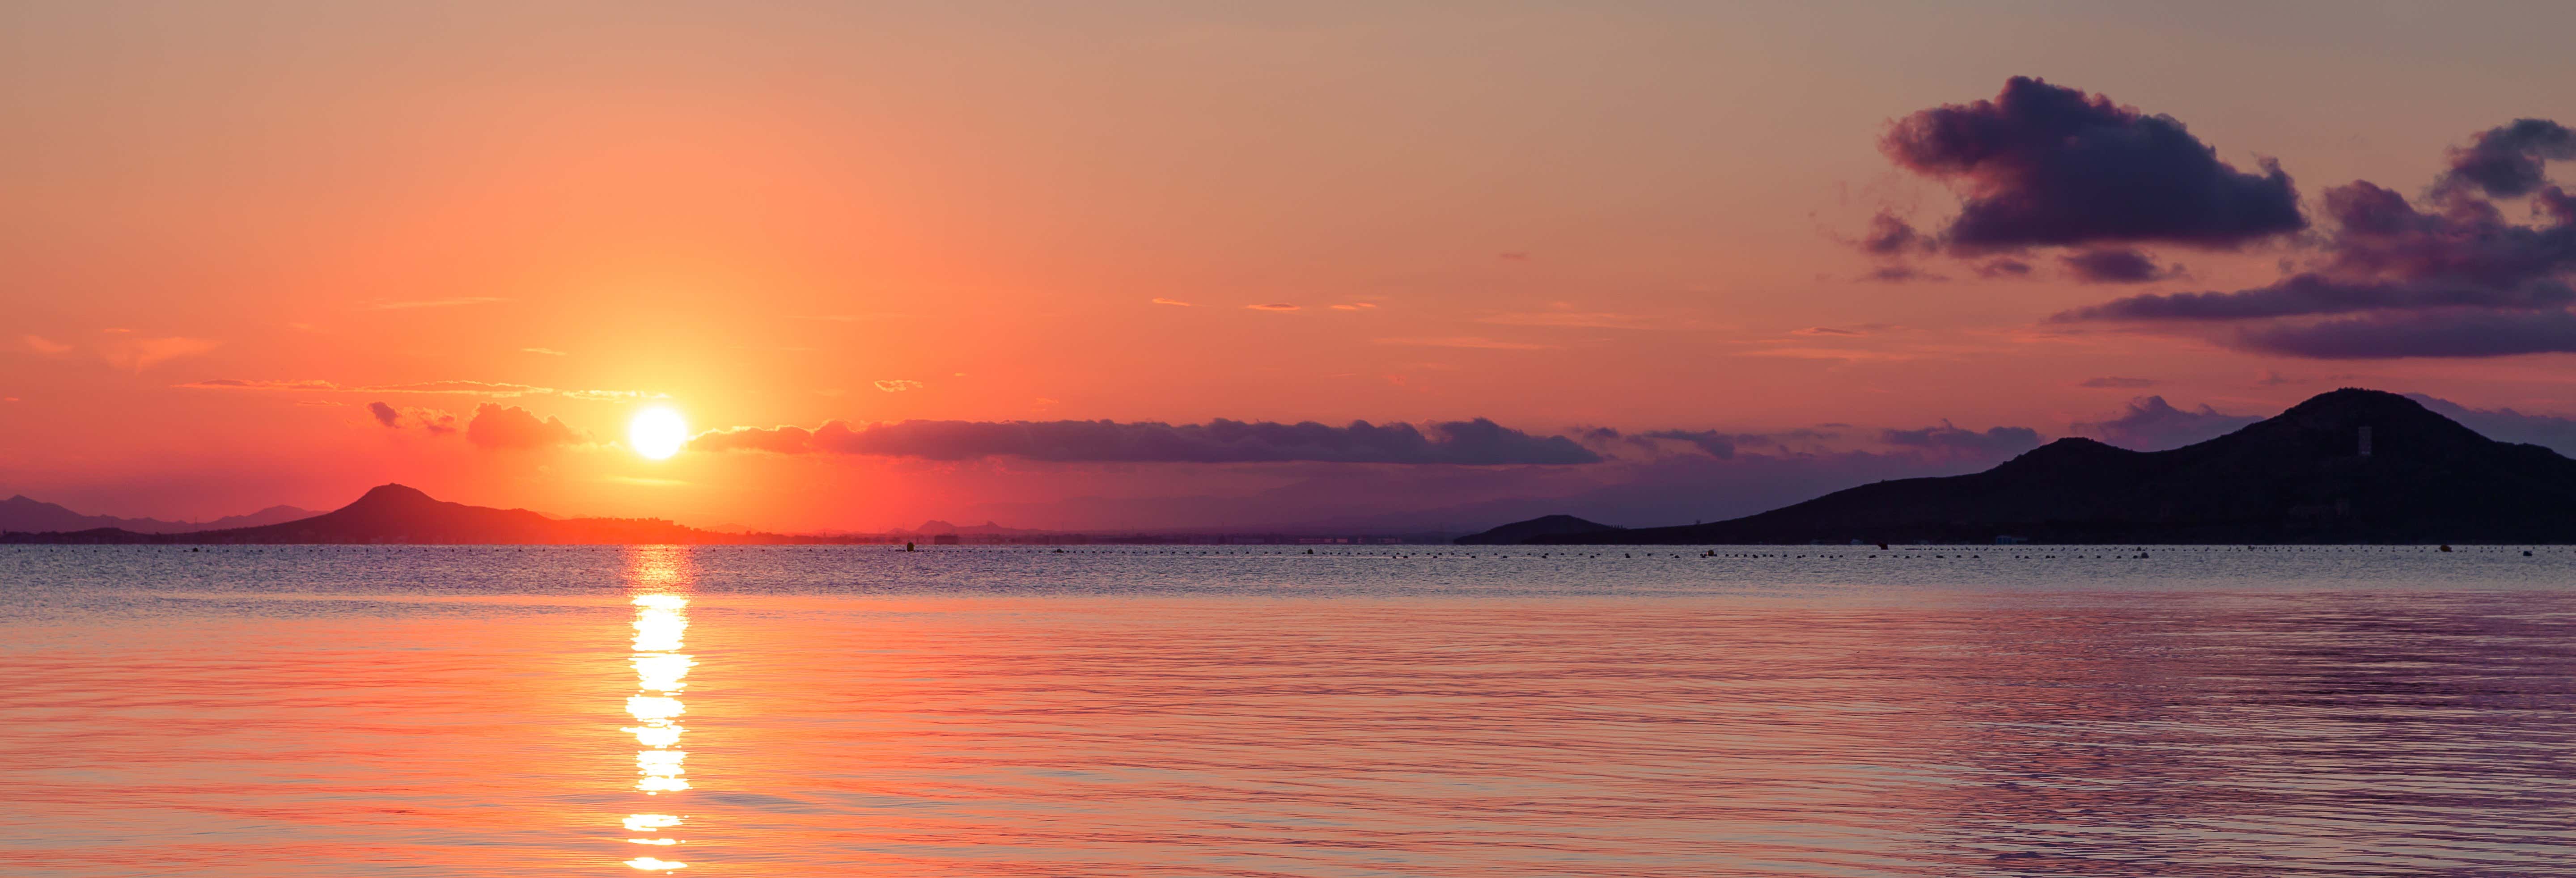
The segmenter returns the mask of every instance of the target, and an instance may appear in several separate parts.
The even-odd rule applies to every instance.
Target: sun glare
[[[641,456],[657,460],[667,458],[677,453],[687,443],[688,431],[686,423],[678,413],[670,409],[657,407],[643,410],[635,415],[629,426],[629,446]]]

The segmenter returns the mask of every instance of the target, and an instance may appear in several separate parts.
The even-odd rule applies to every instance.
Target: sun
[[[687,424],[677,412],[668,408],[656,407],[645,409],[637,413],[630,422],[628,434],[629,446],[637,453],[647,458],[658,460],[673,456],[685,445],[689,437]]]

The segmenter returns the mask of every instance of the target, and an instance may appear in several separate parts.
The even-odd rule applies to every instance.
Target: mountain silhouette
[[[179,533],[263,525],[311,517],[315,512],[291,506],[279,505],[242,515],[228,516],[207,522],[166,521],[152,518],[124,518],[106,515],[83,515],[60,505],[18,495],[0,501],[0,532],[15,531],[27,532],[70,531],[111,528],[141,533]]]
[[[1557,514],[1503,525],[1478,533],[1457,538],[1453,542],[1460,545],[1508,545],[1526,543],[1537,537],[1575,536],[1617,531],[1622,528],[1594,522],[1570,515]]]
[[[662,519],[552,518],[524,509],[497,509],[436,500],[421,491],[396,483],[373,488],[358,500],[338,510],[283,523],[176,534],[149,534],[114,528],[48,533],[14,533],[6,535],[7,542],[78,543],[119,543],[336,544],[363,543],[458,544],[623,544],[771,542],[769,535],[726,534],[689,528]]]
[[[2540,446],[2496,442],[2399,394],[2344,388],[2314,397],[2280,414],[2216,439],[2162,452],[2129,451],[2084,438],[2060,439],[1979,474],[1889,481],[1861,486],[1756,515],[1702,525],[1534,535],[1523,542],[1546,544],[1684,544],[1988,542],[2009,538],[2048,543],[2562,543],[2576,541],[2576,462]]]

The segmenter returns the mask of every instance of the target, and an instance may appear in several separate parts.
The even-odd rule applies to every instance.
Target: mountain
[[[316,513],[295,507],[279,505],[244,515],[230,516],[203,523],[165,521],[151,518],[125,518],[103,515],[82,515],[62,506],[18,495],[0,501],[0,532],[16,531],[25,532],[70,531],[110,528],[145,534],[179,533],[270,524],[310,517]]]
[[[525,509],[496,509],[435,500],[419,490],[394,483],[373,488],[352,504],[335,511],[275,524],[172,534],[150,534],[115,528],[86,529],[68,532],[5,534],[0,541],[26,543],[228,543],[273,544],[318,543],[512,544],[727,543],[779,541],[768,535],[725,534],[688,528],[660,519],[551,518]]]
[[[1699,544],[1893,542],[1992,542],[2007,536],[2045,543],[2576,543],[2576,462],[2543,447],[2494,441],[2401,395],[2345,388],[2316,396],[2270,419],[2195,445],[2159,452],[2129,451],[2087,439],[2063,438],[1982,473],[1878,482],[1747,517],[1701,525],[1536,536],[1527,542],[1578,544]]]
[[[892,532],[897,534],[944,535],[996,535],[1000,536],[1041,533],[1039,531],[1027,530],[1004,527],[990,520],[981,525],[958,526],[946,521],[934,519],[927,521],[918,528],[907,532],[899,528]]]
[[[1481,532],[1457,538],[1454,542],[1460,545],[1510,545],[1526,543],[1541,537],[1569,537],[1595,535],[1623,530],[1615,526],[1602,524],[1569,515],[1556,514],[1504,525]]]

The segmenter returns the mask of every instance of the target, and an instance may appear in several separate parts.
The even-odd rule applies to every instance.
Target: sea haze
[[[0,758],[0,873],[16,876],[923,875],[1554,876],[2549,875],[2576,872],[2576,768],[2576,549],[2545,547],[1401,547],[859,547],[11,546],[0,557]]]

